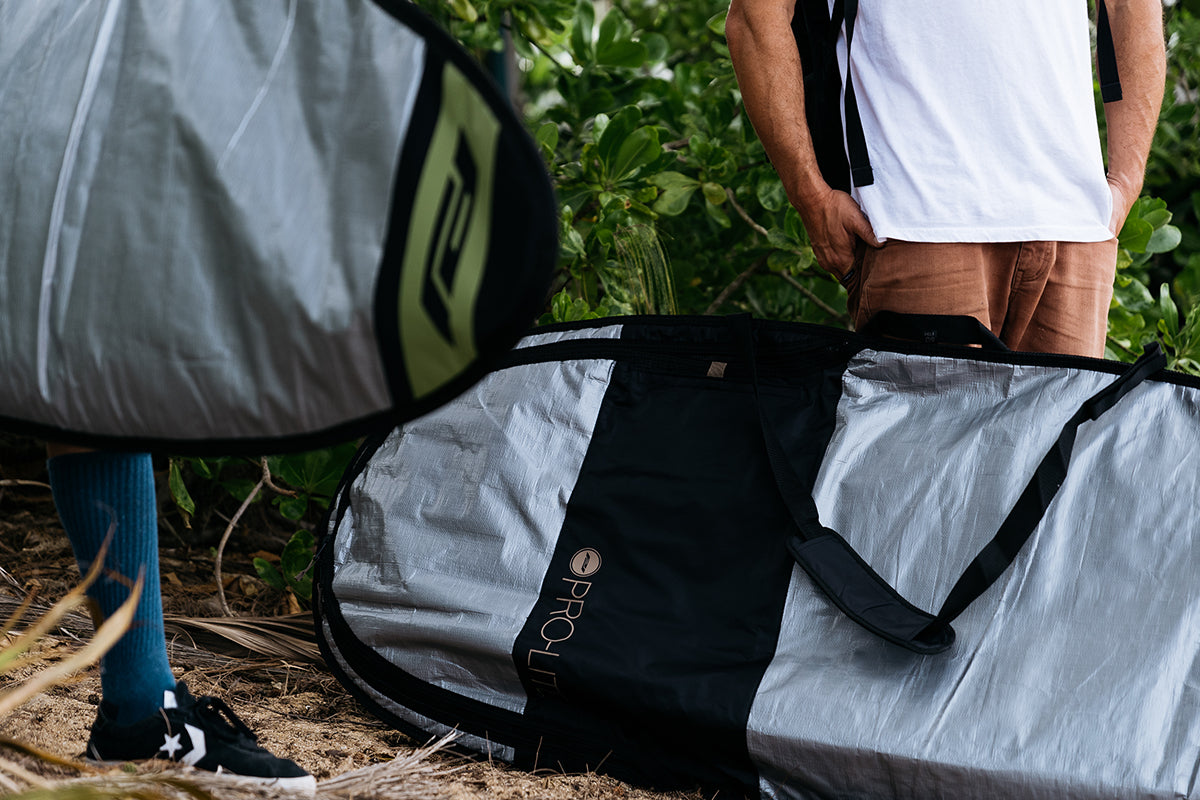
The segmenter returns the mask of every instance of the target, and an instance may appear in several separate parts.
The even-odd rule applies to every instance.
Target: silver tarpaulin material
[[[611,746],[619,762],[622,732],[653,726],[646,702],[618,711],[641,681],[698,685],[667,708],[678,736],[737,703],[730,675],[686,660],[696,633],[685,602],[677,620],[655,627],[671,598],[756,590],[705,566],[705,551],[730,532],[696,529],[692,551],[655,544],[656,529],[634,527],[637,517],[669,518],[648,507],[622,516],[611,501],[579,502],[589,480],[619,489],[622,469],[633,484],[662,479],[660,453],[600,454],[595,442],[638,420],[659,396],[673,403],[716,386],[730,420],[750,410],[747,390],[718,382],[739,379],[735,357],[708,332],[716,322],[674,349],[663,341],[687,336],[688,322],[633,320],[623,324],[558,328],[524,340],[513,365],[492,374],[455,404],[394,431],[342,490],[343,515],[331,520],[330,562],[318,567],[324,643],[352,690],[396,718],[433,733],[460,725],[473,735],[492,730],[499,745],[548,749],[557,737],[579,735],[569,747]],[[1027,798],[1200,798],[1200,567],[1194,499],[1200,491],[1200,389],[1190,378],[1161,376],[1143,383],[1078,432],[1065,481],[1012,565],[953,622],[958,639],[946,653],[922,656],[879,640],[841,613],[798,566],[782,573],[775,633],[741,720],[753,782],[763,798],[831,800],[882,798]],[[823,524],[839,532],[878,573],[915,605],[935,613],[964,569],[997,531],[1042,459],[1081,404],[1114,381],[1115,369],[1087,359],[943,354],[866,347],[840,332],[825,347],[787,339],[769,354],[847,350],[846,362],[805,386],[826,386],[831,427],[811,492]],[[690,496],[683,473],[648,495],[680,515],[679,503],[743,503],[713,480]],[[548,700],[524,670],[530,630],[540,654],[566,688]],[[575,675],[566,666],[589,636],[623,665],[588,664]],[[606,617],[621,594],[640,596],[648,585],[662,600]],[[748,463],[723,463],[715,449],[716,474],[767,471]],[[374,664],[399,667],[395,685],[366,675]],[[662,758],[625,773],[655,784]],[[817,425],[790,442],[796,451],[821,433]],[[812,392],[795,390],[797,401],[822,406]],[[609,713],[621,716],[616,728],[602,727]],[[658,746],[655,732],[633,749]],[[444,701],[447,691],[476,705]],[[713,628],[710,639],[741,633]],[[637,640],[642,624],[657,637]]]
[[[1053,798],[1195,797],[1200,754],[1200,570],[1197,548],[1195,453],[1200,452],[1200,391],[1148,382],[1079,433],[1067,478],[1044,520],[1011,569],[955,622],[959,640],[945,657],[921,657],[896,648],[864,647],[860,630],[828,604],[799,571],[793,577],[777,653],[756,696],[748,733],[752,753],[763,765],[763,795],[782,798],[878,797]],[[1003,365],[867,351],[845,373],[837,430],[828,448],[815,494],[823,523],[837,530],[901,593],[922,608],[936,609],[966,564],[996,530],[1040,459],[1076,406],[1112,378],[1085,370]]]
[[[543,169],[531,142],[517,141],[522,160],[503,149],[517,123],[477,65],[408,3],[191,0],[39,0],[0,3],[0,367],[0,418],[36,426],[46,434],[202,445],[208,440],[280,443],[375,418],[410,400],[425,402],[470,367],[489,334],[506,348],[536,315],[527,300],[494,299],[520,318],[495,330],[482,326],[475,310],[492,239],[511,230],[547,252],[520,264],[554,259],[550,182],[525,198],[531,215],[549,214],[548,221],[509,218],[489,230],[495,164],[529,170],[535,183]],[[430,154],[406,155],[416,136]],[[436,214],[452,213],[447,239]],[[544,280],[529,293],[543,300]]]

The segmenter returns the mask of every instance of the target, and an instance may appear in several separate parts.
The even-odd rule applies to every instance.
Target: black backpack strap
[[[1114,42],[1106,6],[1104,0],[1098,0],[1097,39],[1097,59],[1103,103],[1116,102],[1122,100],[1122,91],[1117,66]]]
[[[841,33],[841,17],[833,21],[826,0],[798,0],[793,14],[792,29],[803,68],[806,119],[818,165],[825,181],[833,188],[843,191],[850,191],[850,168],[847,158],[840,110],[841,82],[836,55],[836,46]],[[834,13],[840,15],[842,11],[835,9]]]
[[[845,101],[846,133],[852,182],[854,186],[859,187],[873,184],[873,176],[862,123],[855,93],[850,59],[853,39],[853,34],[859,6],[858,0],[836,0],[834,14],[836,20],[837,8],[844,2],[844,16],[846,36],[847,64],[845,83]]]
[[[1084,403],[1066,424],[998,532],[970,564],[954,586],[937,616],[912,605],[870,567],[838,533],[822,525],[810,488],[799,479],[785,453],[781,441],[760,402],[752,332],[748,319],[734,324],[751,376],[761,431],[774,479],[797,528],[788,543],[789,552],[823,592],[852,620],[883,639],[922,655],[946,651],[956,639],[950,622],[1006,570],[1039,523],[1064,478],[1079,425],[1102,414],[1138,384],[1165,367],[1165,358],[1155,344],[1147,349],[1146,354],[1109,385]]]

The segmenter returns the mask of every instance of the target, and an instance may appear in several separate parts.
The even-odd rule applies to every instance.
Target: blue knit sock
[[[87,571],[110,530],[114,531],[105,560],[105,571],[87,592],[105,619],[129,597],[129,588],[118,575],[133,581],[144,571],[145,583],[130,629],[101,660],[102,698],[115,706],[117,724],[129,724],[155,713],[162,705],[165,690],[175,688],[167,657],[163,625],[158,560],[157,509],[151,459],[147,453],[81,452],[56,456],[47,462],[56,507],[82,573]]]

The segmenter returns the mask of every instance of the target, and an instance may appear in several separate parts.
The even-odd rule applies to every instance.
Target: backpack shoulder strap
[[[1122,91],[1117,66],[1114,42],[1106,7],[1105,0],[1098,0],[1097,37],[1097,58],[1102,97],[1105,103],[1120,101],[1122,97]]]

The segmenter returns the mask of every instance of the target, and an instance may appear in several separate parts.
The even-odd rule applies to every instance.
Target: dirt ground
[[[205,636],[186,621],[221,617],[213,571],[215,560],[212,544],[189,542],[165,514],[160,553],[164,602],[173,668],[194,694],[213,694],[226,700],[272,752],[292,758],[323,782],[366,766],[406,756],[425,743],[413,741],[383,724],[357,705],[320,662],[311,643],[284,657],[255,655],[221,636]],[[67,540],[61,531],[41,466],[41,449],[20,450],[15,457],[11,443],[0,442],[0,613],[5,619],[30,592],[46,606],[60,598],[80,580]],[[414,796],[460,800],[479,798],[621,798],[629,800],[701,800],[701,794],[658,794],[597,775],[529,774],[494,764],[470,762],[447,751],[428,756],[413,781]],[[0,736],[60,756],[72,757],[82,753],[99,700],[99,674],[94,666],[29,701],[0,721]],[[249,513],[244,524],[231,539],[221,564],[228,601],[235,614],[268,617],[296,610],[294,601],[259,581],[251,563],[252,554],[279,553],[285,537],[256,523]],[[91,623],[83,613],[73,613],[37,645],[39,664],[0,677],[0,695],[34,671],[67,656],[91,636]],[[299,631],[312,628],[306,614],[284,618]]]

